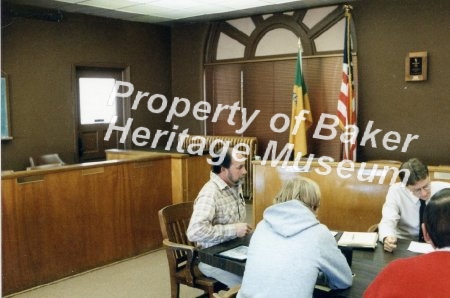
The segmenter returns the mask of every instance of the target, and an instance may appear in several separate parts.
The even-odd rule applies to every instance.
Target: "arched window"
[[[279,153],[288,141],[288,131],[281,133],[273,132],[270,127],[270,120],[276,113],[283,113],[290,116],[291,102],[297,52],[300,44],[303,51],[303,73],[310,97],[313,119],[316,124],[322,113],[336,114],[342,74],[342,57],[344,42],[344,10],[342,6],[331,6],[305,10],[256,16],[214,23],[211,28],[207,43],[205,70],[205,99],[214,109],[219,105],[232,105],[239,101],[239,106],[246,109],[247,120],[257,109],[261,112],[241,135],[258,137],[258,153],[263,156],[270,140],[278,142],[277,151]],[[242,126],[240,110],[235,116],[234,126],[229,124],[228,115],[223,115],[215,122],[207,122],[207,135],[235,135]],[[328,141],[311,139],[309,151],[317,156],[330,156],[336,159],[340,158],[339,139]],[[353,60],[355,72],[355,85],[357,85],[356,64],[356,56]],[[356,51],[356,38],[352,35],[353,50]],[[311,136],[316,127],[314,124],[309,130]]]

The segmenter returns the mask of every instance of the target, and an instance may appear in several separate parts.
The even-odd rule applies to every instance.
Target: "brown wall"
[[[66,163],[73,163],[75,159],[74,112],[74,99],[72,80],[72,68],[74,64],[82,63],[109,64],[122,64],[130,67],[130,77],[135,89],[135,94],[137,90],[163,94],[170,100],[170,28],[166,27],[141,23],[134,23],[80,15],[67,14],[61,23],[33,19],[17,18],[1,21],[11,23],[2,29],[2,70],[8,74],[10,82],[11,114],[13,141],[2,142],[2,170],[23,170],[29,165],[28,157],[47,153],[58,152]],[[153,132],[157,129],[168,130],[170,126],[162,115],[152,114],[144,107],[132,112],[133,128],[143,126],[148,128]]]
[[[173,96],[188,98],[192,106],[203,97],[203,65],[206,39],[209,27],[208,23],[177,24],[170,27],[110,20],[70,14],[60,23],[18,18],[2,29],[2,70],[10,75],[13,141],[2,142],[2,170],[12,169],[16,170],[23,169],[28,165],[28,156],[57,151],[69,163],[75,159],[74,116],[71,71],[73,63],[121,63],[130,65],[132,82],[137,90],[164,94],[169,101]],[[450,41],[448,23],[450,12],[450,2],[443,0],[424,1],[414,0],[388,1],[352,1],[358,48],[359,98],[359,127],[363,131],[370,120],[375,122],[373,128],[384,130],[377,137],[377,148],[372,148],[370,142],[360,149],[358,161],[374,159],[391,159],[404,160],[415,156],[432,165],[450,164],[448,128],[448,117],[450,110],[450,102],[448,91]],[[423,82],[404,82],[404,59],[409,51],[428,51],[429,59],[428,81]],[[172,131],[172,125],[165,122],[164,115],[151,114],[144,108],[132,111],[133,127],[144,126],[153,132],[157,129]],[[400,132],[403,142],[408,134],[420,135],[419,139],[412,142],[407,152],[385,150],[381,143],[383,135],[390,130]],[[201,134],[204,128],[202,123],[190,115],[173,121],[180,127],[176,132],[189,127],[189,134]]]
[[[204,50],[209,27],[207,23],[202,24],[180,25],[172,27],[172,82],[173,96],[187,98],[191,103],[191,111],[194,104],[203,99],[203,66],[205,54]],[[189,128],[189,134],[199,134],[203,135],[205,130],[203,121],[198,120],[190,113],[182,118],[175,119],[173,123],[179,125],[180,129],[178,131]]]
[[[358,160],[388,159],[403,160],[416,156],[431,165],[450,164],[450,139],[448,131],[449,127],[450,99],[449,95],[450,61],[449,51],[450,47],[448,15],[450,15],[450,2],[442,0],[425,1],[413,0],[392,1],[386,0],[377,1],[358,1],[352,2],[358,49],[359,95],[359,128],[361,137],[369,121],[374,121],[373,129],[383,130],[376,136],[377,148],[373,148],[370,142],[360,148]],[[188,91],[182,83],[186,77],[186,71],[199,68],[198,49],[205,49],[204,40],[197,37],[203,35],[206,29],[197,25],[176,25],[172,31],[172,49],[182,47],[184,55],[173,55],[172,66],[174,70],[172,76],[173,94],[186,93],[199,95],[202,91]],[[405,82],[404,76],[405,68],[405,58],[408,52],[428,51],[429,67],[428,80],[424,82]],[[395,131],[401,134],[403,144],[407,134],[419,135],[419,139],[412,142],[406,153],[401,153],[401,145],[398,150],[390,151],[383,148],[382,137],[389,131]],[[201,86],[202,78],[200,73],[196,78],[188,77],[192,89]],[[198,38],[189,39],[185,37],[186,32]],[[196,127],[196,121],[191,121],[192,128]],[[183,65],[182,70],[177,65]]]
[[[375,121],[374,127],[381,129],[383,134],[390,130],[400,132],[403,140],[407,133],[420,135],[419,139],[413,142],[406,153],[385,150],[380,147],[374,148],[366,145],[361,151],[361,160],[388,158],[402,160],[415,156],[430,164],[450,164],[450,143],[449,130],[450,98],[449,94],[450,62],[450,47],[449,28],[450,2],[444,0],[422,1],[393,1],[383,0],[381,1],[360,1],[353,4],[358,43],[358,51],[360,99],[360,127],[365,128],[369,120]],[[428,80],[424,82],[404,82],[405,60],[407,52],[428,51]]]

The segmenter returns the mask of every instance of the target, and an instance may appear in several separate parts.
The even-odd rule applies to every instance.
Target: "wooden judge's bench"
[[[209,178],[210,167],[205,157],[180,154],[133,151],[109,150],[108,161],[59,166],[52,168],[7,173],[2,175],[2,295],[7,295],[117,261],[144,253],[161,247],[162,239],[157,212],[166,205],[194,199],[202,186]]]
[[[352,168],[348,162],[342,164],[335,162],[325,162],[326,166],[322,165],[317,162],[312,162],[310,167],[306,172],[302,167],[306,162],[300,162],[298,166],[294,166],[293,162],[288,163],[284,168],[281,162],[273,166],[269,160],[264,166],[261,161],[253,161],[254,199],[253,206],[255,226],[262,219],[264,210],[273,203],[273,199],[280,189],[283,181],[298,176],[308,177],[318,183],[322,194],[318,215],[319,221],[333,230],[348,231],[366,231],[371,226],[378,223],[381,218],[381,210],[391,181],[394,175],[394,181],[397,176],[391,168],[398,168],[399,165],[378,163],[354,163]],[[428,166],[431,180],[445,181],[450,182],[450,166]],[[363,181],[363,178],[367,179],[373,173],[373,182]]]

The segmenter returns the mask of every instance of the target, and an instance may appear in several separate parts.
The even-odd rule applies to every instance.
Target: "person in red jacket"
[[[375,279],[366,290],[363,298],[383,297],[450,297],[450,285],[449,281],[450,269],[450,188],[445,188],[433,195],[426,207],[424,213],[424,222],[422,226],[425,241],[431,244],[435,249],[433,252],[418,256],[395,260],[388,265]]]

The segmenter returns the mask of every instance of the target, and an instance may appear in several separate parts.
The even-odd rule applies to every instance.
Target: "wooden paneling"
[[[160,247],[162,242],[157,213],[160,208],[171,204],[171,188],[170,159],[163,158],[130,161],[101,162],[90,165],[66,166],[53,169],[18,172],[2,177],[2,277],[3,295],[9,294],[71,275]]]
[[[107,160],[112,160],[117,159],[121,160],[139,159],[153,157],[166,158],[170,158],[171,162],[170,168],[172,184],[171,200],[173,204],[194,200],[202,187],[209,180],[211,168],[210,164],[208,164],[205,156],[203,156],[165,152],[155,152],[132,150],[111,149],[106,151]]]
[[[356,163],[353,171],[340,171],[337,163],[328,163],[330,174],[321,175],[326,169],[318,163],[312,163],[308,172],[300,172],[291,165],[284,168],[280,165],[271,167],[270,161],[265,165],[261,165],[261,162],[253,162],[254,170],[254,201],[253,205],[255,226],[262,218],[264,210],[273,203],[273,199],[280,189],[284,180],[298,176],[304,176],[312,179],[318,183],[322,194],[320,207],[318,211],[318,217],[320,221],[331,229],[353,231],[366,231],[371,225],[379,222],[381,218],[381,211],[394,171],[387,171],[385,175],[381,175],[383,168],[399,167],[398,165],[388,164],[372,164]],[[450,181],[450,167],[429,167],[431,180]],[[376,165],[378,170],[373,172],[374,176],[373,182],[360,181],[369,176]],[[360,169],[364,170],[358,177]],[[344,174],[350,176],[343,179]],[[300,167],[305,164],[301,162]]]
[[[207,156],[196,156],[189,158],[189,165],[188,165],[186,177],[188,177],[188,183],[187,200],[194,200],[197,196],[203,186],[210,178],[211,169],[211,165],[207,161]]]
[[[172,178],[173,184],[171,197],[173,203],[180,203],[187,200],[186,196],[188,177],[182,173],[185,173],[187,166],[185,159],[177,158],[173,158],[171,162],[171,168]]]
[[[170,168],[171,164],[170,159],[159,159],[148,161],[135,161],[124,165],[124,173],[118,183],[124,187],[125,201],[129,203],[130,213],[129,223],[131,227],[130,243],[133,244],[132,248],[133,254],[137,254],[156,248],[161,247],[162,239],[157,212],[163,207],[171,204],[171,189],[172,183],[170,175]],[[125,222],[122,226],[129,224]]]

